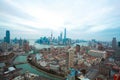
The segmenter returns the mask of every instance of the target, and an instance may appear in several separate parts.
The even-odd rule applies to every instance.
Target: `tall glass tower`
[[[10,43],[10,31],[8,29],[6,32],[6,42],[9,43]]]
[[[62,40],[62,31],[60,34],[60,40]]]
[[[66,41],[66,27],[64,30],[64,38]]]

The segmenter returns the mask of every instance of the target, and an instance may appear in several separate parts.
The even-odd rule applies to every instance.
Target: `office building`
[[[75,56],[74,52],[76,52],[72,49],[69,49],[68,54],[67,52],[68,56],[68,69],[72,67],[74,67],[74,54]]]
[[[62,40],[62,31],[60,34],[60,40]]]
[[[120,47],[120,42],[118,42],[118,47]]]
[[[112,41],[112,47],[115,51],[117,48],[117,42],[115,36]]]
[[[10,31],[8,29],[6,32],[6,36],[4,38],[4,42],[9,43],[10,43]]]
[[[66,27],[64,30],[64,39],[66,39]]]
[[[25,52],[28,52],[30,48],[29,47],[29,42],[26,40],[24,40],[23,43],[23,48]]]
[[[76,45],[76,53],[79,52],[80,52],[80,45]]]
[[[19,44],[19,46],[22,47],[23,45],[23,41],[20,37]]]
[[[64,40],[63,38],[64,42],[63,40],[64,44],[66,44],[66,27],[64,30]]]

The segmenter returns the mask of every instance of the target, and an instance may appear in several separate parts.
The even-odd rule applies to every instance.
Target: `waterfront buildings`
[[[61,32],[59,36],[57,38],[53,37],[53,33],[52,32],[50,37],[43,36],[45,37],[40,37],[40,39],[36,40],[36,43],[48,45],[64,45],[62,46],[67,45],[72,45],[73,43],[71,38],[67,38],[66,34],[67,36],[66,31],[66,27],[64,30],[64,36],[63,38],[63,33]]]

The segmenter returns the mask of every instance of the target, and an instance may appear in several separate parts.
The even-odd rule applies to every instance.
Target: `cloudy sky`
[[[67,30],[67,37],[77,39],[83,39],[88,40],[92,39],[103,40],[112,40],[113,37],[116,37],[119,41],[120,37],[120,0],[0,0],[0,39],[3,39],[5,35],[5,31],[8,30],[10,30],[11,34],[11,38],[15,38],[15,37],[19,38],[32,39],[37,39],[42,36],[50,36],[51,32],[53,33],[53,36],[57,37],[60,33],[64,31],[64,28],[68,29]]]

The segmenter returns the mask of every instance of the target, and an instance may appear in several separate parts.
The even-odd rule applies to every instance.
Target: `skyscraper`
[[[62,31],[60,34],[60,40],[62,40]]]
[[[120,47],[120,42],[118,42],[118,47]]]
[[[74,52],[76,52],[72,49],[69,49],[67,55],[68,53],[68,62],[67,60],[68,64],[67,62],[68,66],[68,70],[70,67],[74,67],[74,54],[75,56]]]
[[[117,42],[115,36],[112,41],[112,47],[115,51],[117,47]]]
[[[8,29],[6,32],[5,42],[10,43],[10,31]]]
[[[52,43],[53,37],[53,33],[51,31],[50,43],[51,45]]]
[[[64,37],[63,42],[66,46],[66,27],[64,30]]]
[[[64,38],[66,41],[66,27],[64,30]]]

